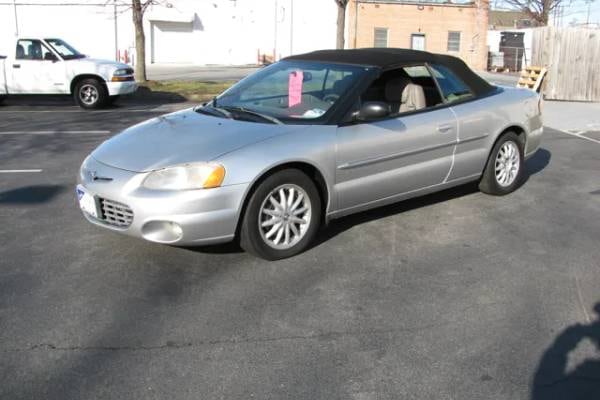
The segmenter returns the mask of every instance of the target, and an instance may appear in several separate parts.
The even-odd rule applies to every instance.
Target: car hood
[[[257,142],[279,135],[285,134],[302,128],[301,126],[268,124],[240,121],[204,115],[188,109],[149,120],[128,129],[106,141],[92,152],[92,157],[107,165],[126,170],[137,172],[145,172],[180,164],[195,162],[211,161],[224,154]]]
[[[111,77],[113,72],[118,69],[132,68],[129,65],[118,62],[108,60],[89,58],[82,58],[80,59],[68,60],[66,65],[75,72],[80,73],[94,73],[103,75],[107,80]]]

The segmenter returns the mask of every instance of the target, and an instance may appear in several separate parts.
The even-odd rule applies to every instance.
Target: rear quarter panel
[[[526,148],[526,155],[532,154],[539,145],[542,123],[538,105],[539,98],[536,93],[526,89],[502,88],[499,93],[480,99],[456,105],[452,108],[458,120],[459,140],[455,150],[454,164],[448,180],[456,179],[482,173],[492,148],[499,136],[509,128],[514,127],[525,132]]]

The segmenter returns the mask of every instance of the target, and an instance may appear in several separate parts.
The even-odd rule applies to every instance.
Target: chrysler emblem
[[[98,176],[97,173],[97,171],[89,171],[89,175],[92,181],[112,181],[113,179],[111,178]]]

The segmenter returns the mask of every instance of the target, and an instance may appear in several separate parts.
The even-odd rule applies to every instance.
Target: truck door
[[[15,53],[14,61],[6,63],[7,84],[9,93],[18,94],[52,94],[69,93],[69,88],[66,84],[64,62],[57,57],[42,41],[34,39],[20,39],[17,43]]]

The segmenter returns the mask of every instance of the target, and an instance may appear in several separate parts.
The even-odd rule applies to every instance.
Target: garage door
[[[157,21],[152,23],[152,63],[191,63],[193,60],[193,27],[191,22],[171,22]]]

